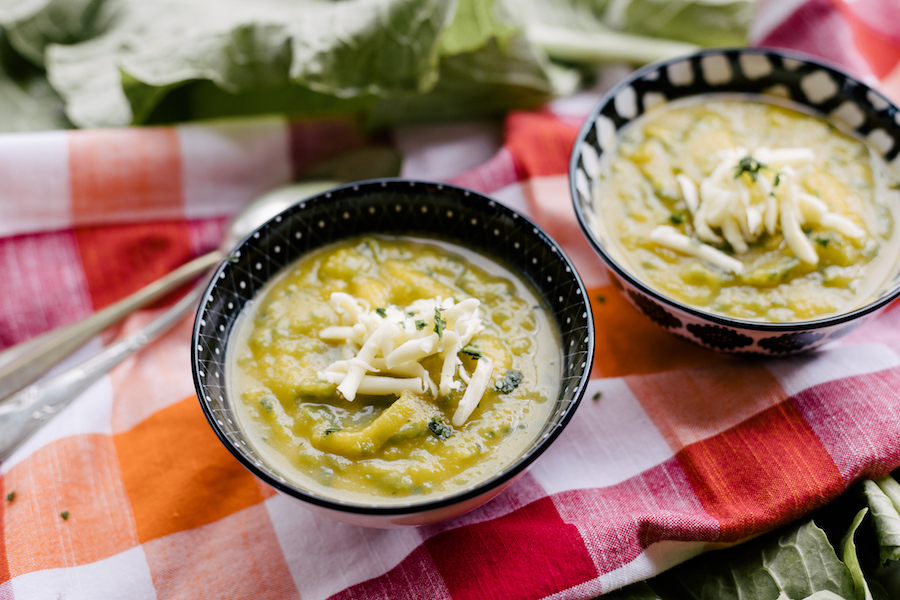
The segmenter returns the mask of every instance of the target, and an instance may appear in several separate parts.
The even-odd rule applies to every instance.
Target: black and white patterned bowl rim
[[[847,333],[860,324],[859,318],[883,308],[900,294],[900,279],[896,276],[881,294],[869,304],[851,312],[818,320],[792,323],[766,323],[747,321],[707,313],[663,296],[641,282],[615,261],[591,227],[587,215],[593,211],[592,187],[602,153],[616,144],[618,132],[649,109],[665,102],[702,95],[727,94],[774,96],[797,104],[864,140],[885,159],[893,173],[900,173],[900,111],[885,96],[836,68],[804,54],[759,48],[712,49],[646,66],[618,84],[603,96],[579,132],[571,157],[569,170],[570,190],[579,222],[589,240],[612,270],[630,302],[667,330],[688,340],[718,350],[759,354],[788,354],[811,349]]]
[[[445,184],[395,179],[379,179],[343,186],[301,202],[281,213],[245,239],[217,269],[198,308],[193,335],[192,362],[195,387],[206,417],[221,441],[250,471],[279,490],[316,505],[349,512],[373,515],[411,514],[440,508],[479,496],[514,477],[543,452],[567,424],[584,393],[589,377],[594,351],[593,323],[585,288],[568,258],[549,236],[527,218],[476,192]],[[226,346],[241,310],[273,276],[308,252],[332,242],[368,233],[428,237],[457,243],[487,255],[525,276],[542,295],[542,309],[549,310],[559,329],[563,354],[561,388],[554,412],[538,438],[517,462],[473,489],[435,500],[399,506],[364,506],[320,497],[296,487],[267,465],[245,439],[232,410],[226,380]]]

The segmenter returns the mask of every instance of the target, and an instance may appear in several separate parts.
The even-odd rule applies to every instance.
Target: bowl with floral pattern
[[[666,331],[707,348],[728,353],[784,355],[808,351],[849,333],[900,295],[900,247],[895,222],[900,216],[900,112],[885,96],[840,69],[805,55],[761,48],[707,50],[643,67],[604,94],[579,132],[569,163],[570,190],[579,224],[608,269],[613,282],[630,304]]]

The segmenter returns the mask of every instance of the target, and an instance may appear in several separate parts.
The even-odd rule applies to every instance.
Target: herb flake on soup
[[[676,301],[725,316],[751,321],[784,322],[812,320],[854,310],[879,293],[894,271],[900,248],[893,226],[899,201],[896,182],[890,182],[884,162],[864,143],[816,117],[776,103],[724,98],[675,102],[655,108],[625,128],[615,149],[604,154],[593,192],[595,213],[589,218],[615,259],[643,282]]]
[[[550,414],[560,378],[558,335],[531,286],[506,268],[472,252],[442,242],[367,235],[329,246],[302,258],[273,279],[241,314],[229,360],[229,378],[239,420],[256,450],[287,479],[315,493],[340,500],[370,503],[409,502],[414,496],[451,494],[479,483],[513,462],[536,438]]]

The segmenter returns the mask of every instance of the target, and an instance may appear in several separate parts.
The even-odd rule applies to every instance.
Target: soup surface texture
[[[365,235],[315,251],[276,276],[243,311],[233,336],[229,378],[237,415],[253,446],[284,478],[316,494],[349,502],[372,504],[408,503],[455,493],[484,480],[514,461],[537,437],[552,410],[559,382],[561,354],[556,330],[530,285],[497,263],[463,249],[440,241]]]
[[[676,301],[725,316],[752,321],[783,322],[812,320],[853,310],[875,297],[895,271],[899,247],[893,224],[900,199],[881,159],[864,144],[817,117],[770,102],[725,97],[713,99],[680,101],[654,108],[623,130],[616,148],[602,156],[593,195],[592,225],[615,259],[643,282]]]

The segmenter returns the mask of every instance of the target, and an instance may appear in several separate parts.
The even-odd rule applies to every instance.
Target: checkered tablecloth
[[[620,298],[575,221],[565,173],[578,127],[598,97],[587,92],[535,111],[509,114],[505,122],[413,127],[393,131],[392,143],[404,156],[403,176],[445,180],[484,192],[534,218],[564,246],[589,288],[596,325],[596,357],[588,393],[568,428],[520,481],[490,504],[455,520],[417,529],[367,530],[319,518],[256,479],[229,454],[208,427],[194,393],[189,364],[191,318],[104,377],[0,466],[3,495],[15,492],[13,500],[0,499],[0,599],[303,598],[589,598],[657,573],[704,551],[755,536],[820,507],[862,478],[881,476],[900,465],[900,309],[895,305],[847,337],[814,354],[768,361],[733,358],[703,350],[664,333]],[[217,246],[227,217],[267,189],[286,183],[320,160],[370,143],[354,122],[338,120],[292,123],[275,118],[160,128],[0,135],[0,347],[87,316],[194,257]],[[900,101],[900,5],[886,0],[772,0],[762,5],[753,32],[754,43],[803,50],[832,60]],[[162,309],[157,307],[137,313],[81,350],[73,361],[142,326]]]

